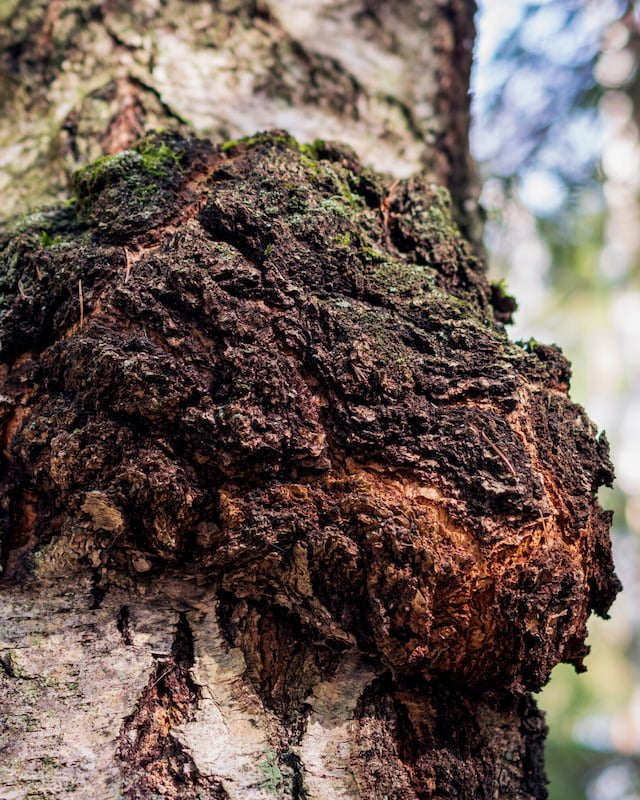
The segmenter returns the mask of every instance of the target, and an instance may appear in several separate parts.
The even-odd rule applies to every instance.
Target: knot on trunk
[[[78,173],[72,203],[34,215],[1,242],[0,319],[1,532],[6,571],[20,581],[40,568],[45,545],[71,536],[78,564],[91,564],[107,581],[120,574],[153,583],[169,572],[218,583],[231,595],[284,608],[326,641],[358,648],[402,676],[447,674],[468,684],[537,688],[560,659],[580,665],[590,610],[605,614],[618,588],[610,559],[609,516],[597,505],[596,490],[612,478],[605,440],[567,395],[569,368],[557,348],[510,342],[503,329],[504,304],[451,218],[447,191],[416,177],[400,182],[360,167],[354,153],[334,143],[300,144],[278,130],[217,147],[171,134],[155,134],[123,153],[102,159]]]

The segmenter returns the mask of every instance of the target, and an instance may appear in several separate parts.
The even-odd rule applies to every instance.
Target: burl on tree
[[[610,557],[610,515],[597,504],[597,488],[613,480],[605,439],[568,396],[569,366],[556,347],[509,341],[504,329],[512,304],[494,287],[453,221],[446,191],[416,178],[396,181],[361,167],[352,151],[329,142],[303,146],[279,131],[216,147],[170,134],[154,134],[124,153],[104,158],[76,174],[74,201],[35,216],[2,240],[0,396],[3,592],[44,594],[59,582],[90,574],[94,609],[111,595],[156,598],[165,590],[182,617],[169,678],[160,666],[121,730],[114,751],[128,797],[175,797],[442,798],[545,797],[541,757],[544,726],[529,693],[542,687],[557,662],[583,663],[587,616],[606,613],[618,588]],[[218,756],[208,755],[201,728],[207,618],[225,639],[208,653],[240,653],[237,674],[258,739],[244,739],[249,757],[234,746],[232,723],[220,737]],[[135,640],[134,599],[117,616],[124,648]],[[4,662],[8,681],[19,677],[16,650]]]

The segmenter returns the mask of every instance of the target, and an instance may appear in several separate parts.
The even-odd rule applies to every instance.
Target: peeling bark
[[[344,659],[332,679],[316,685],[308,701],[311,709],[299,749],[300,761],[304,766],[303,786],[308,800],[338,800],[360,795],[355,774],[355,768],[358,758],[352,747],[355,732],[357,728],[357,716],[358,706],[368,685],[372,683],[376,675],[371,666],[363,663],[358,656],[350,655]]]
[[[568,396],[569,366],[556,347],[509,342],[502,324],[504,309],[489,288],[484,269],[453,221],[448,192],[419,176],[398,179],[363,168],[353,150],[330,142],[302,145],[280,130],[219,146],[165,132],[78,172],[72,203],[32,217],[3,239],[0,283],[2,559],[4,758],[0,771],[4,796],[147,798],[434,798],[544,798],[543,721],[531,697],[561,660],[581,668],[588,615],[606,612],[618,588],[610,560],[609,515],[598,506],[597,488],[613,479],[605,440]]]
[[[118,755],[119,737],[123,724],[145,689],[155,664],[153,653],[170,653],[172,629],[177,615],[162,602],[146,605],[127,595],[128,601],[136,603],[133,645],[125,644],[115,624],[122,595],[110,593],[100,608],[93,608],[90,576],[87,572],[43,582],[32,588],[2,587],[2,668],[0,672],[0,695],[2,707],[2,758],[0,762],[0,797],[19,800],[28,797],[82,797],[113,798],[120,796],[123,776]]]

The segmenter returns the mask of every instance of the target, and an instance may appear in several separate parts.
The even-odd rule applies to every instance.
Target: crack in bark
[[[129,606],[124,604],[119,610],[116,625],[126,646],[133,646],[133,639],[131,633],[130,622],[131,622]]]
[[[104,599],[107,593],[107,589],[101,584],[101,578],[99,570],[94,569],[92,573],[90,594],[91,600],[90,609],[97,610],[101,608]]]
[[[123,773],[123,795],[128,800],[150,800],[159,795],[169,800],[227,800],[227,794],[219,783],[211,778],[200,774],[192,758],[172,733],[175,728],[194,717],[200,695],[200,688],[193,680],[191,672],[194,663],[193,636],[186,613],[181,612],[170,656],[166,659],[156,659],[156,666],[133,714],[125,720],[120,736],[119,756],[121,760]],[[128,632],[128,613],[122,613],[126,606],[121,608],[119,628],[127,645],[131,643],[131,636]]]

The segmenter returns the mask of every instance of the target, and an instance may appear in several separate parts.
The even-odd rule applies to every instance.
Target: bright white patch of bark
[[[202,689],[195,719],[180,726],[173,734],[190,754],[200,774],[214,778],[221,783],[230,800],[267,800],[283,796],[275,748],[278,724],[274,716],[264,710],[261,700],[243,679],[246,666],[241,650],[227,647],[217,622],[215,605],[213,600],[206,612],[189,614],[189,619],[194,638],[195,658],[193,677]]]
[[[24,588],[4,587],[0,591],[0,793],[1,800],[22,800],[26,797],[64,797],[73,800],[117,800],[121,791],[121,777],[117,753],[123,720],[132,713],[156,663],[154,654],[170,651],[178,615],[157,599],[132,609],[140,632],[131,645],[126,644],[117,627],[118,610],[123,603],[118,591],[110,594],[99,609],[92,609],[90,577]]]
[[[361,796],[351,766],[352,752],[356,722],[355,718],[357,705],[365,689],[376,676],[375,671],[363,662],[358,655],[352,654],[344,660],[332,680],[321,683],[316,687],[308,701],[312,709],[298,753],[303,767],[303,783],[308,800],[353,800]]]

